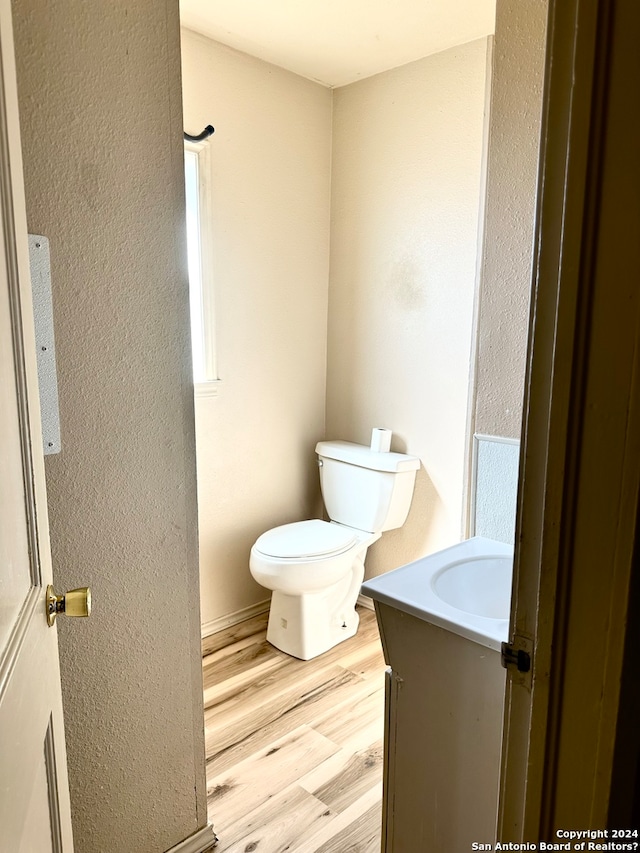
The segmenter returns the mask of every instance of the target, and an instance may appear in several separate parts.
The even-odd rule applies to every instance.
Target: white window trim
[[[185,141],[184,148],[197,154],[198,161],[200,243],[200,254],[202,293],[202,308],[204,343],[204,362],[206,381],[195,383],[196,396],[216,396],[219,380],[217,371],[215,305],[213,263],[213,240],[212,217],[213,209],[211,191],[211,171],[210,146],[207,141],[197,143]],[[209,391],[205,393],[204,388],[210,386]]]
[[[211,380],[204,382],[199,382],[194,384],[194,394],[197,399],[219,396],[221,383],[217,378],[216,380]]]

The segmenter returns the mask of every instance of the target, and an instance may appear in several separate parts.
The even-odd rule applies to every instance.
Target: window
[[[217,380],[215,357],[213,294],[212,290],[211,235],[207,187],[207,147],[189,144],[184,147],[188,263],[193,369],[196,392],[202,391],[204,385]]]

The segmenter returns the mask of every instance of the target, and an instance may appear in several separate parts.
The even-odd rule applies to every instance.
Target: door
[[[498,839],[505,842],[565,842],[567,830],[606,830],[616,795],[613,783],[622,668],[637,528],[640,478],[640,180],[640,114],[629,102],[640,78],[640,10],[636,0],[551,0],[537,224],[533,302],[522,448],[511,642],[532,657],[528,672],[510,666],[506,694]],[[631,809],[610,828],[632,849],[637,849],[637,827],[630,830]]]
[[[51,583],[51,566],[39,408],[27,240],[10,1],[0,0],[0,303],[0,585],[0,847],[8,853],[71,853],[73,848],[65,751],[56,627],[48,627],[45,606],[46,587]]]

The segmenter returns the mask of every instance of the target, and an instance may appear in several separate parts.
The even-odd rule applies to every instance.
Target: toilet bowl
[[[355,606],[364,576],[364,559],[368,546],[381,537],[379,533],[370,533],[353,529],[336,523],[316,519],[279,526],[262,535],[251,549],[250,570],[256,582],[273,591],[267,634],[268,642],[291,655],[304,660],[313,658],[357,633],[359,618]]]
[[[401,526],[408,515],[419,459],[405,454],[374,451],[367,447],[340,441],[317,444],[322,494],[330,521],[315,519],[278,526],[261,535],[251,549],[249,567],[253,578],[264,587],[272,591],[267,640],[282,651],[304,660],[312,659],[357,633],[359,619],[355,607],[364,575],[364,561],[368,547],[378,539],[384,531]]]

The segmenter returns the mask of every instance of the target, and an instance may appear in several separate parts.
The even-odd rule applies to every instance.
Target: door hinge
[[[524,645],[529,645],[522,638],[516,637],[512,644],[504,642],[501,645],[501,663],[504,668],[515,667],[519,672],[526,673],[531,670],[531,653],[525,648],[518,647]]]

